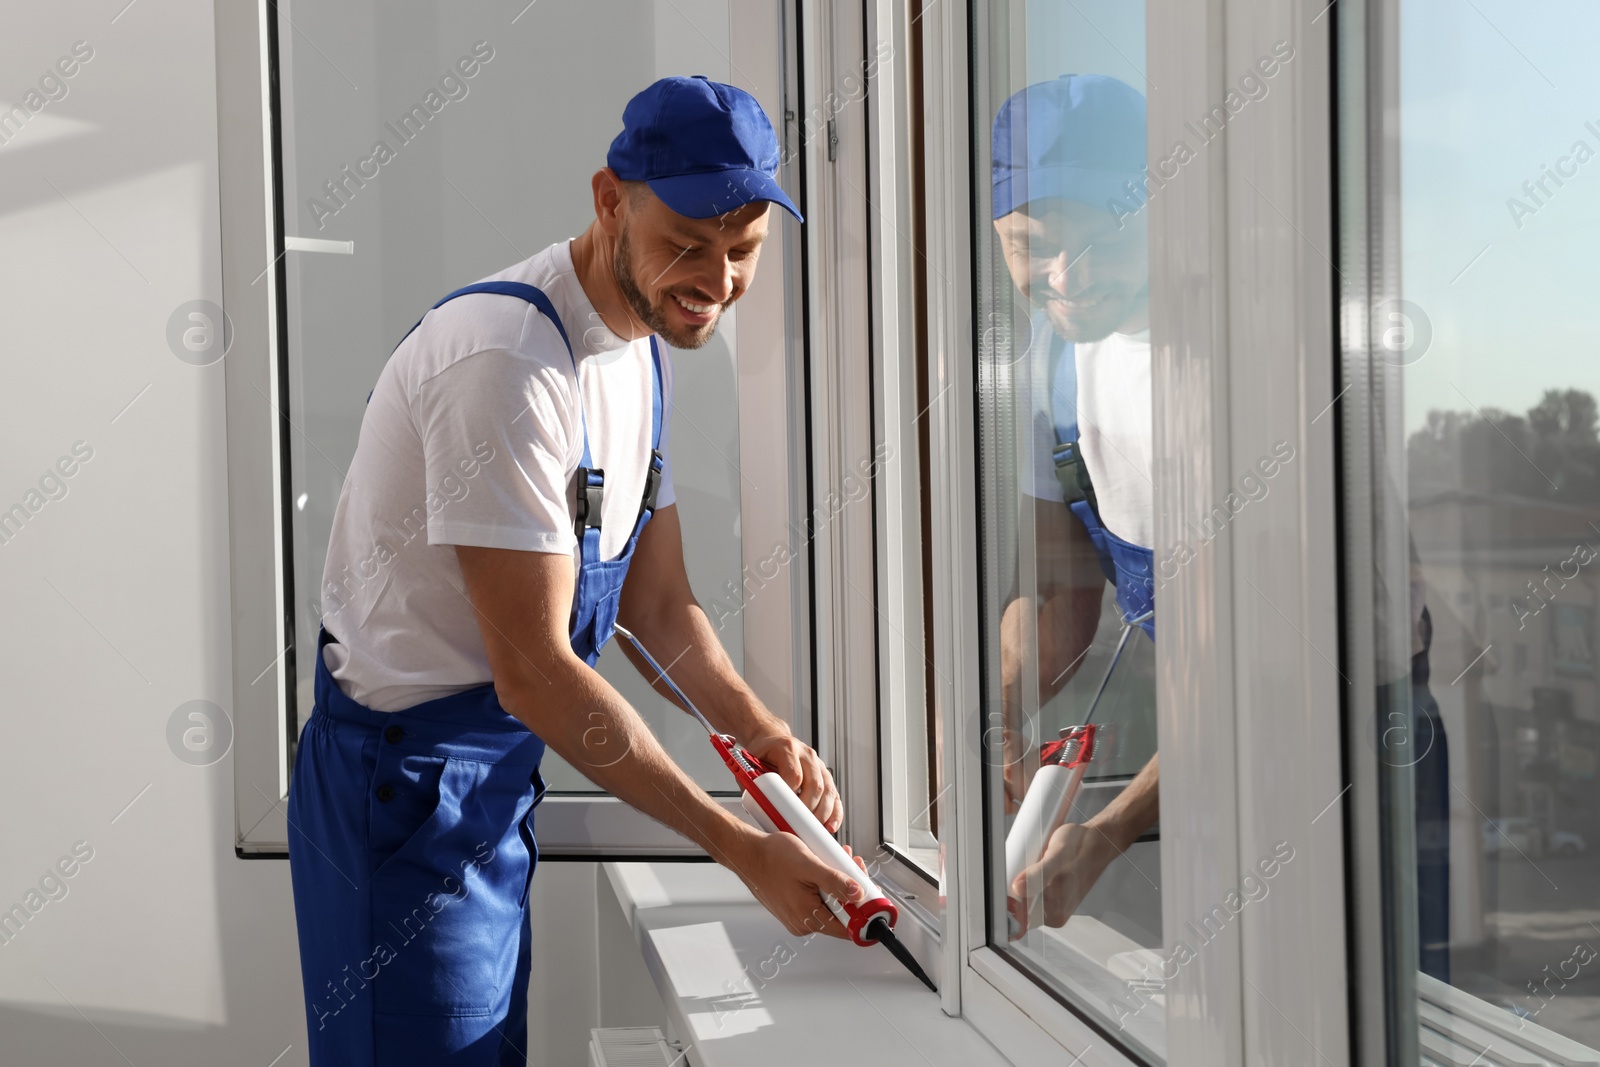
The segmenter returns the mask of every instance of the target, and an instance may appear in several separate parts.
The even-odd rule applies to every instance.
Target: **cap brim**
[[[726,214],[755,201],[766,201],[778,204],[802,223],[803,217],[774,178],[762,171],[751,168],[734,168],[725,170],[671,176],[647,180],[647,184],[660,200],[675,212],[690,218],[710,218]]]
[[[1143,184],[1144,175],[1139,173],[1102,170],[1072,166],[1035,167],[1025,172],[1017,171],[994,182],[992,186],[994,217],[999,218],[1016,210],[1029,201],[1050,198],[1071,200],[1113,213],[1113,200],[1128,203],[1132,195],[1127,186],[1131,180],[1136,190]]]

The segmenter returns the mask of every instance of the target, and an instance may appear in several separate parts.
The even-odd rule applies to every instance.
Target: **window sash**
[[[937,982],[941,931],[938,900],[927,876],[884,843],[882,742],[901,733],[891,722],[879,733],[879,709],[920,704],[913,677],[921,663],[909,641],[882,638],[883,631],[904,636],[911,617],[921,620],[913,589],[902,588],[897,577],[917,568],[899,534],[912,520],[904,509],[904,490],[915,459],[900,436],[904,425],[886,426],[876,404],[887,383],[905,419],[903,382],[896,381],[898,354],[909,342],[909,262],[897,245],[908,206],[899,184],[905,161],[907,72],[904,63],[908,15],[890,0],[872,0],[863,18],[847,17],[832,5],[810,1],[797,4],[808,45],[802,58],[805,109],[795,119],[817,146],[806,158],[808,323],[811,340],[811,466],[813,513],[829,516],[812,538],[818,743],[847,805],[842,837],[870,863],[874,879],[899,904],[904,921],[896,930]],[[863,463],[871,474],[869,495],[862,496]],[[881,47],[891,57],[866,69]],[[892,448],[891,459],[876,461],[880,446]]]
[[[1158,161],[1277,39],[1294,40],[1299,63],[1273,86],[1275,109],[1234,125],[1151,200],[1152,335],[1156,342],[1157,559],[1186,536],[1184,517],[1206,513],[1273,440],[1293,441],[1302,462],[1276,479],[1280,508],[1242,514],[1209,554],[1182,568],[1159,590],[1164,638],[1157,646],[1159,741],[1163,751],[1163,917],[1170,952],[1183,925],[1224,899],[1279,839],[1304,844],[1298,878],[1275,881],[1271,897],[1244,910],[1230,934],[1207,946],[1168,986],[1167,1047],[1173,1066],[1299,1061],[1307,1039],[1335,1063],[1348,1054],[1341,808],[1312,823],[1342,786],[1333,502],[1333,419],[1318,417],[1334,399],[1331,238],[1330,20],[1287,0],[1167,0],[1148,6],[1149,65],[1162,91],[1149,93],[1150,159]],[[1127,1062],[1099,1033],[984,944],[987,908],[982,792],[978,594],[972,282],[972,119],[987,53],[977,6],[938,5],[923,13],[929,256],[955,274],[930,300],[928,334],[936,390],[954,400],[931,408],[934,625],[930,639],[941,677],[934,694],[947,738],[946,767],[958,816],[946,825],[949,872],[944,948],[944,1010],[964,1015],[1018,1062],[1049,1040],[1092,1063]]]
[[[286,858],[290,832],[285,810],[292,738],[311,709],[294,707],[290,663],[304,690],[315,634],[293,633],[287,594],[293,531],[287,491],[290,406],[281,352],[286,329],[282,174],[274,94],[276,9],[264,1],[218,14],[220,167],[225,302],[236,336],[225,366],[228,419],[232,619],[236,850],[241,857]],[[794,224],[778,217],[762,250],[770,282],[753,288],[740,302],[739,430],[743,472],[754,484],[771,487],[760,505],[741,508],[740,533],[747,578],[780,542],[793,542],[805,509],[805,336],[801,328],[803,293],[795,282],[800,254]],[[741,619],[746,640],[745,672],[757,694],[805,740],[814,740],[807,647],[810,576],[803,553],[754,596],[742,595]],[[613,798],[598,792],[551,794],[540,829],[541,858],[705,858],[698,847]],[[731,5],[728,46],[735,55],[788,57],[749,65],[759,83],[746,85],[772,116],[782,116],[794,98],[796,34],[783,5]],[[795,190],[805,148],[796,144],[779,178]],[[727,598],[727,590],[700,590],[703,600]]]

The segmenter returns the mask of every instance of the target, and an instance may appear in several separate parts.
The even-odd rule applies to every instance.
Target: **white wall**
[[[0,100],[17,101],[80,39],[94,51],[58,99],[24,120],[0,151],[0,393],[0,508],[22,501],[47,468],[81,439],[93,457],[0,548],[0,674],[8,759],[0,783],[5,846],[0,857],[0,908],[23,902],[51,865],[81,840],[94,854],[0,951],[0,1024],[6,1063],[267,1064],[293,1043],[280,1064],[304,1062],[303,1020],[286,863],[238,861],[234,856],[230,761],[199,768],[178,760],[166,741],[169,716],[188,700],[228,704],[231,682],[222,364],[196,368],[177,359],[166,341],[167,319],[181,303],[220,298],[213,9],[201,0],[107,0],[69,5],[11,5],[0,28]]]
[[[196,698],[228,706],[231,681],[223,363],[198,368],[176,359],[165,337],[172,310],[193,299],[220,300],[213,15],[205,0],[97,0],[93,3],[11,5],[0,19],[0,101],[25,105],[0,132],[0,509],[37,506],[0,544],[0,712],[7,758],[0,779],[0,910],[32,902],[39,910],[0,938],[0,1059],[9,1064],[304,1065],[305,1030],[287,863],[234,858],[231,758],[201,768],[178,760],[168,743],[168,722],[177,707]],[[544,864],[534,882],[537,942],[545,958],[563,961],[532,984],[533,1063],[547,1067],[581,1062],[588,1026],[600,1023],[594,864]],[[80,40],[93,54],[37,113],[27,113],[26,94]],[[75,469],[58,499],[27,495],[77,441],[93,456]],[[43,876],[80,841],[93,857],[30,901]]]

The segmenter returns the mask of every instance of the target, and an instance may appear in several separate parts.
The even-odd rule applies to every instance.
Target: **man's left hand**
[[[796,793],[803,804],[812,811],[828,832],[833,833],[842,825],[843,808],[831,774],[814,750],[787,732],[757,736],[742,744],[749,752],[774,770]]]
[[[1019,938],[1032,926],[1061,927],[1077,909],[1109,864],[1121,852],[1109,836],[1092,822],[1086,823],[1067,823],[1053,832],[1039,861],[1019,874],[1009,889],[1008,912],[1018,923],[1011,940]]]

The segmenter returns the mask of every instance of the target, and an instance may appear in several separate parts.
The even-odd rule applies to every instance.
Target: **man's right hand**
[[[748,827],[724,852],[727,866],[738,874],[752,894],[793,935],[820,933],[849,940],[849,933],[819,898],[819,892],[828,892],[841,902],[857,899],[859,884],[816,857],[795,835],[785,832],[769,833]],[[859,855],[852,858],[865,873],[866,868]]]

